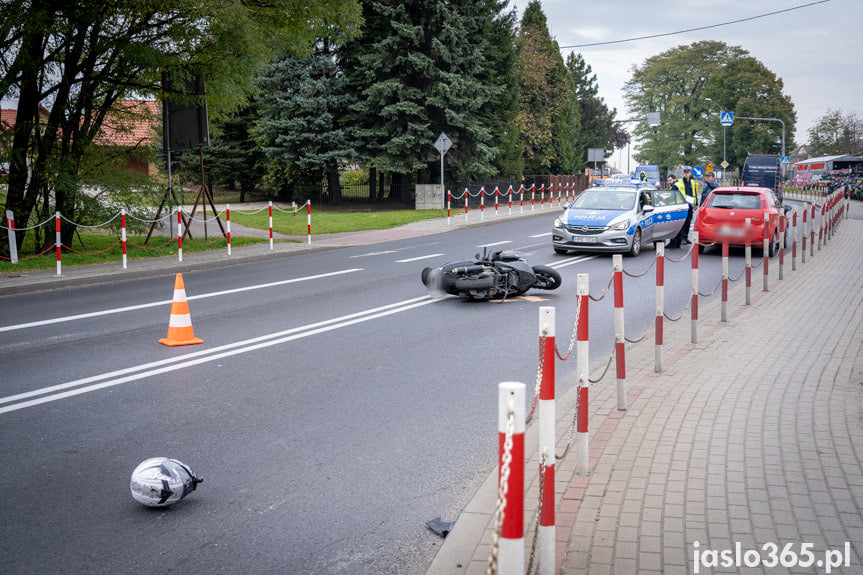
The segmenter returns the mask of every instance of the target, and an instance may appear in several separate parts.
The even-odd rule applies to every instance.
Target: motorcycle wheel
[[[532,287],[540,289],[551,290],[557,289],[562,284],[562,277],[558,271],[550,267],[539,265],[537,266],[533,266],[533,271],[536,277],[536,279]]]
[[[421,275],[421,280],[423,284],[427,286],[428,284],[427,282],[429,274],[433,268],[427,267],[422,270]]]

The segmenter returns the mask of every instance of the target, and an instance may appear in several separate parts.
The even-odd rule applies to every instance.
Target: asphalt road
[[[551,214],[436,235],[184,274],[195,333],[205,344],[170,349],[156,342],[166,334],[174,285],[163,278],[133,280],[0,298],[0,488],[4,494],[0,514],[0,571],[12,573],[137,573],[150,571],[196,573],[421,573],[441,542],[424,524],[437,516],[453,521],[496,463],[496,385],[503,380],[525,381],[531,389],[536,379],[539,307],[556,307],[558,347],[565,353],[574,326],[576,274],[590,273],[591,295],[601,296],[611,276],[611,256],[559,256],[551,251]],[[500,303],[431,298],[419,281],[421,268],[471,256],[485,245],[519,251],[531,264],[553,265],[563,274],[563,286],[555,292],[535,291]],[[198,490],[171,508],[150,510],[134,502],[129,492],[129,475],[140,460],[163,455],[188,463],[205,480]],[[625,277],[627,336],[636,338],[653,326],[655,278],[652,270],[641,278]],[[613,346],[611,296],[591,306],[591,364],[601,370]],[[687,308],[691,265],[681,264],[666,263],[666,313],[675,318]],[[720,278],[720,257],[716,250],[702,257],[702,290],[712,290]],[[636,276],[649,268],[655,252],[646,249],[639,258],[624,258],[624,270]],[[575,361],[558,365],[558,389],[572,385]],[[739,276],[743,267],[742,251],[733,255],[729,274]]]

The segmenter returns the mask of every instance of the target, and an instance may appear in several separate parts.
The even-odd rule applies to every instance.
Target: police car
[[[661,190],[634,180],[631,184],[588,188],[568,205],[563,215],[554,221],[552,239],[555,252],[561,255],[570,252],[594,252],[625,253],[637,257],[643,245],[674,238],[683,226],[690,206],[678,189]]]

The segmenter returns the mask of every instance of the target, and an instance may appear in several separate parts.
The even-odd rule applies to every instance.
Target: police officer
[[[683,195],[689,205],[687,216],[683,226],[677,236],[671,242],[671,247],[680,247],[682,244],[689,243],[688,237],[693,213],[698,205],[698,183],[692,179],[692,170],[690,166],[683,166],[683,177],[675,182],[672,187],[678,189]]]

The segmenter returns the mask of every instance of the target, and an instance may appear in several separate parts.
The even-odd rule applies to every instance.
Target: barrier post
[[[523,214],[524,198],[524,187],[522,183],[520,186],[520,214]]]
[[[825,229],[825,220],[827,212],[826,207],[829,202],[829,198],[827,202],[821,206],[821,218],[819,223],[818,240],[818,244],[817,248],[819,252],[822,248],[822,242],[825,237],[824,233]]]
[[[126,215],[125,208],[121,208],[121,233],[122,255],[122,268],[127,270],[127,246],[126,223]]]
[[[451,215],[450,211],[451,207],[451,191],[447,190],[447,225],[451,225]]]
[[[61,230],[61,216],[58,210],[55,214],[55,235],[56,257],[56,275],[61,276],[61,251],[62,247]]]
[[[803,210],[802,233],[802,242],[801,259],[801,263],[806,263],[807,241],[807,226],[808,206],[804,206]]]
[[[540,503],[538,543],[540,573],[554,573],[555,561],[555,428],[556,422],[555,399],[555,307],[539,307],[539,330],[542,371],[539,400],[539,458],[542,498]]]
[[[308,243],[310,246],[312,241],[311,232],[311,201],[307,199],[307,227],[308,239]],[[271,240],[271,250],[272,248],[272,238]]]
[[[227,253],[230,257],[231,253],[231,231],[230,208],[230,204],[226,204],[226,229],[227,249]]]
[[[178,225],[178,258],[179,262],[183,262],[182,243],[182,239],[184,234],[182,217],[182,213],[180,208],[178,207],[177,211]]]
[[[791,226],[792,234],[792,271],[796,271],[797,267],[797,211],[795,206],[792,217],[792,228]]]
[[[589,469],[588,446],[588,426],[589,366],[589,274],[577,274],[577,300],[578,310],[576,356],[577,365],[576,369],[578,390],[577,401],[577,446],[576,473],[580,475],[587,475]]]
[[[699,280],[698,276],[699,268],[699,233],[693,230],[693,240],[691,278],[691,343],[698,343],[698,290]]]
[[[655,333],[655,372],[660,374],[663,370],[663,346],[664,286],[664,242],[655,242],[656,258],[656,302]]]
[[[745,305],[751,305],[751,267],[752,263],[751,258],[751,242],[749,239],[749,231],[751,224],[751,218],[745,218],[745,233],[747,238],[745,246]],[[766,222],[765,224],[765,230],[766,228]]]
[[[770,220],[770,215],[768,212],[764,212],[763,217],[763,286],[762,291],[766,292],[769,291],[769,280],[768,276],[769,270],[769,261],[770,243],[772,239],[769,233],[769,229],[768,224]]]
[[[729,247],[727,240],[724,240],[722,244],[722,255],[721,290],[721,322],[728,322],[727,304],[728,298],[728,269]]]
[[[8,225],[8,239],[10,251],[10,260],[12,264],[18,264],[17,245],[17,239],[15,232],[14,213],[10,210],[6,210],[6,214]]]
[[[621,254],[613,254],[614,317],[615,329],[615,351],[617,386],[617,409],[624,412],[627,406],[626,401],[626,387],[625,332],[623,294],[623,266]]]
[[[485,193],[484,188],[483,186],[480,191],[480,204],[481,220],[484,219],[484,197]]]
[[[268,201],[268,217],[269,239],[269,249],[273,251],[273,228],[272,201]]]
[[[498,500],[498,509],[502,516],[497,561],[499,574],[524,574],[524,568],[524,476],[525,389],[525,384],[516,382],[501,382],[498,388],[499,481]]]
[[[464,210],[465,218],[465,222],[469,222],[469,189],[465,187],[465,191],[464,193],[465,197]]]
[[[534,211],[535,201],[535,183],[532,184],[531,195],[531,211]]]
[[[512,215],[512,200],[513,190],[511,185],[510,184],[508,191],[508,205],[509,215]]]
[[[494,190],[495,204],[495,216],[496,218],[499,214],[499,188],[496,186]]]
[[[544,198],[545,190],[545,186],[544,182],[541,186],[540,195],[540,211],[544,211]]]
[[[810,218],[811,222],[810,229],[810,256],[814,257],[815,231],[814,229],[815,225],[815,212],[816,208],[813,202],[811,206],[811,213]]]
[[[784,214],[780,214],[779,217],[780,240],[779,251],[779,267],[778,280],[784,280],[784,264],[785,244],[787,240],[787,219]]]

